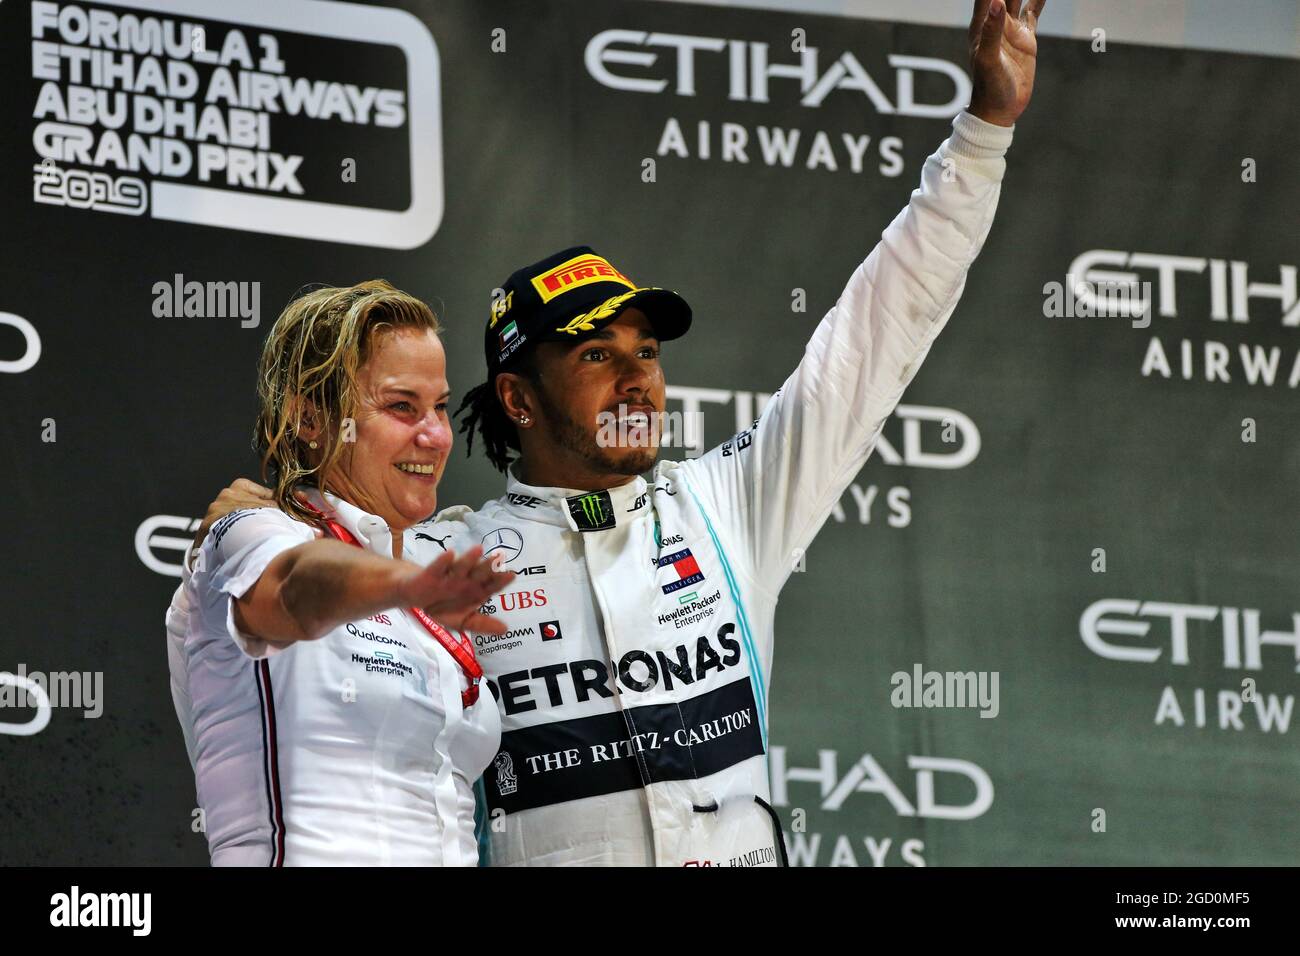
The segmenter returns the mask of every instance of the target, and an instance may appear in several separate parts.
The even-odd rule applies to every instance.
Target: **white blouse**
[[[464,710],[460,692],[469,685],[459,665],[407,610],[396,608],[337,627],[319,640],[280,645],[245,636],[234,626],[233,600],[245,594],[277,554],[321,535],[315,529],[272,508],[236,511],[216,522],[168,611],[174,697],[190,749],[213,865],[477,865],[473,784],[499,750],[500,724],[494,699],[485,686],[477,703]],[[328,494],[321,500],[366,549],[383,556],[392,556],[391,532],[384,521]],[[403,556],[414,561],[413,534],[406,531]]]

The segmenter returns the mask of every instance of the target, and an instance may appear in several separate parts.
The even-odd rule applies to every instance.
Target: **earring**
[[[315,440],[310,440],[308,444],[309,444],[309,448],[313,449],[313,450],[318,448],[318,442]]]
[[[517,420],[520,425],[527,425],[531,419],[526,415],[522,416]]]

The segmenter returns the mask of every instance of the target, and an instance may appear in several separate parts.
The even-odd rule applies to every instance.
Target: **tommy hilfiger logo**
[[[661,587],[664,594],[670,594],[683,588],[704,580],[705,578],[689,548],[659,558],[656,563],[658,568],[669,567],[676,579]]]

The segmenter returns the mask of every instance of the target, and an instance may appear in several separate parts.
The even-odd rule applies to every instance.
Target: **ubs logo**
[[[538,589],[503,593],[498,597],[501,611],[506,612],[518,609],[547,606],[548,600],[543,587]]]

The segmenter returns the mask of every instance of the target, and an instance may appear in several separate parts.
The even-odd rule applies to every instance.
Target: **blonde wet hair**
[[[302,483],[319,487],[344,452],[345,422],[354,418],[357,402],[357,372],[370,356],[377,334],[402,328],[427,329],[437,334],[442,329],[432,309],[422,301],[399,290],[383,279],[374,279],[347,288],[329,287],[315,288],[291,301],[274,323],[264,343],[258,369],[259,412],[254,433],[254,446],[260,457],[262,480],[270,484],[278,507],[288,515],[315,524],[318,517],[295,499],[294,489]],[[319,425],[318,449],[310,450],[297,433],[308,402],[314,408],[314,424]]]

